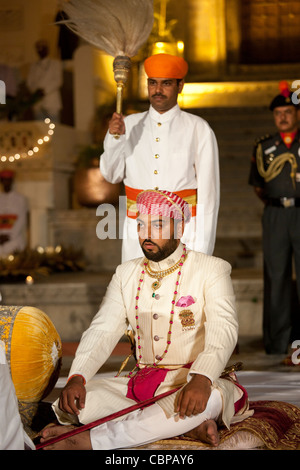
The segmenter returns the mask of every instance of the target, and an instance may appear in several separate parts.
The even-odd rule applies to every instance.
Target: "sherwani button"
[[[159,336],[157,335],[155,335],[154,338],[155,341],[159,341]]]
[[[153,314],[153,317],[155,320],[158,319],[158,314],[154,313],[156,314]]]

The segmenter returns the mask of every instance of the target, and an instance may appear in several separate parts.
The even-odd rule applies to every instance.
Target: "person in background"
[[[26,83],[29,90],[32,93],[39,91],[41,98],[34,106],[34,115],[36,120],[44,120],[45,118],[49,118],[54,122],[60,122],[60,113],[62,106],[61,89],[63,82],[63,74],[62,65],[60,61],[49,57],[49,47],[47,41],[43,40],[36,41],[36,50],[39,57],[38,61],[31,65],[28,75]]]
[[[26,199],[24,196],[13,189],[15,174],[12,170],[4,170],[0,172],[0,180],[3,190],[0,194],[0,256],[5,257],[17,251],[21,251],[26,248],[27,242],[28,214],[28,204]]]
[[[300,300],[300,154],[299,111],[298,104],[293,102],[293,94],[289,89],[287,82],[280,82],[281,93],[274,98],[270,105],[277,131],[274,135],[264,137],[257,142],[254,151],[250,169],[249,184],[253,186],[256,194],[264,203],[263,221],[264,293],[263,324],[263,334],[265,349],[268,354],[286,354],[291,341],[292,321],[291,303],[292,262],[294,257],[298,296]]]
[[[100,158],[100,170],[104,178],[111,183],[118,183],[124,181],[127,199],[127,216],[124,225],[122,247],[122,262],[142,256],[136,232],[135,221],[136,215],[135,204],[137,195],[143,190],[150,188],[174,192],[187,201],[192,209],[192,219],[184,234],[183,239],[188,248],[209,254],[213,253],[215,242],[220,193],[218,147],[214,133],[206,121],[200,117],[181,110],[178,104],[178,96],[184,88],[184,78],[188,71],[188,64],[183,58],[167,54],[158,54],[147,58],[144,64],[148,79],[149,111],[132,114],[124,118],[121,114],[113,113],[104,142],[104,152]]]

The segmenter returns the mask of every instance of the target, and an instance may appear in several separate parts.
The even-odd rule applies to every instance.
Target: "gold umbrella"
[[[126,83],[131,66],[131,62],[130,58],[136,55],[141,46],[146,42],[152,30],[154,18],[153,5],[153,0],[63,0],[62,8],[68,17],[68,19],[61,22],[65,24],[75,33],[97,48],[104,51],[115,58],[113,64],[114,78],[117,85],[117,98],[116,111],[121,115],[122,109],[122,101],[123,89]]]

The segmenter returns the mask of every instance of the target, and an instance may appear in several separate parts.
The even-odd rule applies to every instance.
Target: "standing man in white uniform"
[[[49,47],[47,41],[43,40],[39,40],[36,44],[36,50],[39,57],[38,61],[31,65],[27,79],[27,85],[29,90],[33,93],[39,90],[41,94],[41,98],[34,106],[34,111],[35,119],[42,120],[49,118],[55,122],[60,122],[60,113],[62,106],[61,89],[63,82],[63,75],[62,64],[59,60],[50,58],[49,55]]]
[[[104,143],[104,151],[100,159],[100,170],[105,179],[113,184],[124,181],[127,199],[127,215],[123,231],[122,262],[142,256],[136,232],[135,217],[136,217],[135,202],[139,192],[147,188],[171,191],[179,195],[189,203],[193,217],[183,236],[183,242],[191,249],[209,254],[213,253],[215,241],[220,194],[218,148],[214,133],[206,121],[199,117],[183,111],[178,106],[177,99],[184,86],[184,78],[188,70],[187,62],[180,57],[164,54],[158,54],[145,59],[145,70],[148,77],[148,91],[151,108],[146,112],[134,114],[124,117],[116,113],[112,117]]]
[[[247,393],[236,382],[220,377],[236,345],[238,328],[234,294],[230,277],[231,266],[225,261],[202,253],[187,250],[180,240],[184,222],[188,222],[190,217],[187,205],[182,199],[172,192],[148,190],[140,193],[137,200],[138,212],[137,224],[139,240],[146,257],[125,262],[117,268],[98,312],[89,328],[83,335],[70,371],[68,381],[59,399],[53,406],[61,424],[86,424],[137,404],[136,410],[120,419],[114,419],[56,444],[50,444],[49,449],[86,449],[103,450],[132,447],[190,432],[198,428],[211,445],[218,445],[217,421],[230,428],[231,419],[240,420],[244,419],[248,410]],[[133,329],[135,340],[136,367],[132,372],[113,377],[92,378],[107,359],[129,324]],[[45,429],[42,433],[43,442],[49,438],[58,436],[67,431],[69,426],[53,426]],[[175,389],[174,393],[141,410],[144,401]]]

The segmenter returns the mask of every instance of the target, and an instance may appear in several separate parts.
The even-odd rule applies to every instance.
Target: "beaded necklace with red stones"
[[[169,347],[171,343],[171,338],[173,321],[174,311],[174,306],[176,302],[176,297],[178,293],[177,288],[178,290],[179,281],[181,274],[181,269],[187,257],[185,244],[183,248],[184,252],[179,261],[175,264],[176,268],[174,269],[170,268],[167,270],[156,273],[157,275],[151,275],[151,277],[157,277],[160,279],[165,276],[169,274],[179,268],[177,275],[173,297],[171,304],[171,308],[169,324],[169,330],[167,336],[167,343],[165,349],[163,353],[152,366],[156,367],[160,361],[164,358],[168,351]],[[145,272],[150,275],[147,269],[148,264],[149,260],[144,262],[144,267],[141,273],[137,290],[135,310],[136,310],[136,316],[137,344],[137,368],[142,359],[141,348],[140,339],[141,339],[139,331],[140,328],[139,323],[139,315],[138,308],[139,296],[141,288],[141,284],[144,279]],[[157,276],[159,273],[165,273],[161,278]],[[154,273],[151,269],[152,274]],[[132,372],[128,374],[131,375]]]

